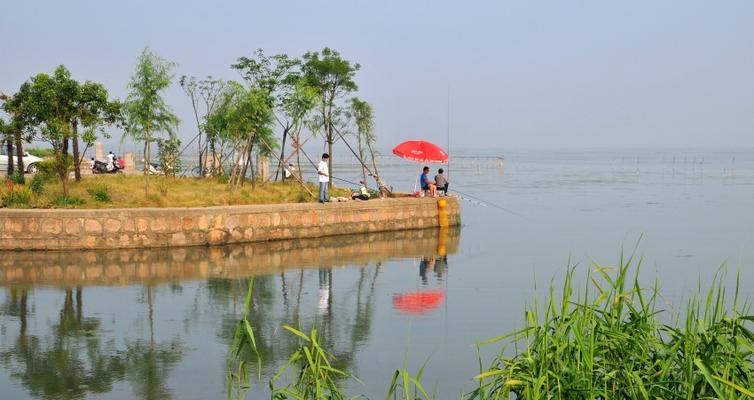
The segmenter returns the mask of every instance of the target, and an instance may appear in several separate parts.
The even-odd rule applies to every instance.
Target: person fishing
[[[430,171],[429,167],[425,166],[420,177],[420,183],[422,191],[426,192],[427,191],[429,192],[429,196],[434,197],[436,196],[436,190],[437,186],[436,186],[434,181],[430,181],[428,176]]]
[[[434,180],[436,185],[437,191],[442,191],[443,195],[447,196],[448,192],[449,183],[446,177],[445,177],[443,168],[439,168],[438,173],[439,174],[435,175]]]
[[[328,160],[330,157],[328,153],[323,153],[321,160],[318,165],[319,185],[319,196],[318,200],[321,204],[329,201],[329,195],[328,190],[329,180],[330,174],[329,176]]]

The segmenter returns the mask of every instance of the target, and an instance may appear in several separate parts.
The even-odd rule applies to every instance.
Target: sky
[[[91,80],[105,84],[113,97],[124,99],[127,94],[127,84],[139,53],[147,46],[165,58],[178,63],[174,74],[240,80],[240,76],[228,66],[260,47],[268,54],[283,53],[295,56],[328,46],[339,51],[343,57],[360,64],[357,96],[370,102],[375,110],[378,145],[386,149],[404,140],[421,138],[447,144],[448,120],[451,146],[472,148],[727,147],[754,147],[754,1],[744,0],[717,2],[691,0],[620,2],[594,1],[369,1],[357,0],[303,1],[178,1],[26,0],[3,2],[0,6],[0,92],[13,93],[28,77],[41,72],[51,73],[57,65],[65,64],[79,81]],[[168,102],[182,120],[179,132],[184,140],[196,134],[190,102],[177,83],[167,93]]]

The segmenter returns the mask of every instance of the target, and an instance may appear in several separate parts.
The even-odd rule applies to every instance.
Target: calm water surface
[[[493,161],[458,160],[451,167],[451,187],[503,207],[511,212],[463,201],[462,229],[404,232],[266,244],[169,250],[51,253],[3,253],[0,262],[0,399],[144,398],[209,399],[225,397],[225,359],[250,277],[255,277],[253,324],[258,330],[264,376],[269,376],[298,345],[280,326],[287,323],[307,329],[315,326],[338,360],[364,382],[350,388],[371,398],[383,398],[392,372],[406,360],[413,369],[429,359],[426,385],[435,389],[439,398],[454,398],[471,388],[478,363],[473,343],[520,327],[524,306],[535,297],[535,283],[541,288],[561,278],[569,259],[587,268],[591,261],[614,265],[623,246],[630,250],[643,235],[637,251],[643,258],[644,279],[650,283],[658,276],[668,308],[674,308],[702,282],[710,279],[724,261],[741,274],[743,292],[749,295],[754,281],[754,150],[674,150],[596,151],[493,151],[506,157],[503,169]],[[415,166],[397,161],[383,168],[392,185],[407,190],[414,184]],[[428,291],[437,294],[433,302],[416,305],[410,295]],[[354,167],[342,167],[334,172],[349,180],[359,179]],[[256,382],[249,398],[265,398],[265,382]],[[497,349],[484,348],[483,357],[489,358]]]

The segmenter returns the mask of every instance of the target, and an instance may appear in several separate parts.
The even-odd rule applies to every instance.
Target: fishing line
[[[508,209],[496,204],[468,194],[454,189],[448,189],[462,196],[459,196],[465,200],[473,203],[475,202],[480,205],[488,207],[493,207],[519,217],[527,220],[531,220],[531,219],[523,215]]]

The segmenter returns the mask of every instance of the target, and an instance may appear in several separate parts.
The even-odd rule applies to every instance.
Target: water
[[[754,282],[754,214],[750,209],[754,195],[754,150],[677,150],[581,151],[490,151],[506,157],[502,170],[495,162],[466,160],[451,165],[451,187],[501,206],[514,213],[463,201],[462,229],[443,232],[434,230],[238,246],[160,250],[23,254],[4,254],[0,263],[0,392],[3,399],[52,398],[152,398],[208,399],[225,397],[225,358],[241,308],[248,278],[254,276],[256,294],[252,320],[258,331],[265,377],[270,375],[292,351],[297,343],[280,326],[289,324],[308,329],[315,325],[338,361],[365,382],[350,389],[374,398],[383,398],[392,372],[406,361],[413,370],[429,359],[425,383],[443,398],[458,398],[459,392],[471,390],[477,366],[475,342],[519,328],[525,304],[533,299],[535,283],[541,288],[561,277],[570,260],[586,268],[591,261],[614,265],[623,245],[629,252],[643,234],[637,253],[643,257],[644,282],[660,281],[667,308],[676,308],[701,282],[708,281],[726,260],[732,272],[740,271],[745,295]],[[382,172],[398,189],[409,190],[414,185],[416,165],[394,162]],[[434,301],[418,307],[403,296],[422,291],[440,293]],[[359,172],[354,166],[334,169],[341,178],[357,181]],[[264,398],[265,383],[255,382],[251,398]],[[494,347],[481,350],[485,360],[496,352]]]

